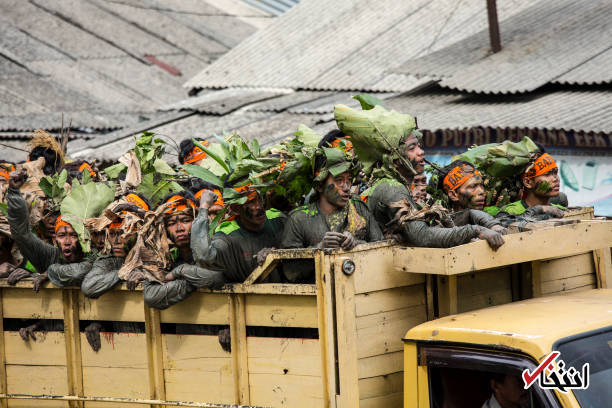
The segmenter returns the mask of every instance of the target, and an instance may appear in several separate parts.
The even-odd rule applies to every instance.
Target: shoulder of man
[[[296,208],[292,210],[289,214],[289,216],[293,218],[298,217],[310,217],[314,216],[318,214],[318,211],[316,206],[314,202],[309,204],[303,205]]]
[[[266,215],[267,219],[271,220],[278,219],[286,218],[286,216],[282,211],[272,208],[266,211]]]
[[[526,210],[526,208],[521,199],[505,206],[501,208],[499,212],[503,212],[514,215],[519,215],[523,214]]]
[[[220,224],[215,230],[215,235],[219,234],[220,233],[225,235],[229,235],[234,232],[240,229],[240,227],[236,220],[232,220],[230,221],[225,221]]]

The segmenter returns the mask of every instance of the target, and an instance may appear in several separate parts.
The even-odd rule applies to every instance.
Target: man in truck
[[[320,151],[315,160],[315,177],[313,183],[315,193],[310,204],[299,207],[292,211],[283,233],[282,248],[304,248],[308,247],[325,248],[341,248],[345,250],[350,250],[360,243],[382,240],[383,236],[378,224],[369,211],[366,204],[357,197],[352,197],[350,192],[354,174],[354,165],[342,150],[334,148],[325,148]]]
[[[197,212],[196,199],[188,190],[175,193],[171,193],[161,201],[169,206],[164,215],[164,223],[168,236],[173,243],[176,249],[172,254],[172,270],[167,274],[164,283],[148,280],[144,284],[144,299],[147,305],[159,309],[164,309],[185,299],[197,288],[218,288],[226,282],[222,271],[194,266],[193,253],[191,247],[191,235],[192,225]]]
[[[452,218],[455,225],[460,226],[472,224],[481,226],[503,234],[507,234],[507,229],[502,226],[500,221],[484,211],[482,211],[485,205],[485,192],[482,175],[471,163],[460,160],[456,160],[443,168],[441,174],[439,175],[438,190],[443,191],[448,198]]]
[[[557,165],[552,156],[545,152],[542,152],[533,163],[528,166],[521,177],[521,181],[524,191],[524,198],[502,207],[496,217],[505,218],[525,215],[539,219],[562,218],[564,214],[565,207],[557,204],[551,204],[550,201],[559,195],[560,180]]]
[[[407,221],[401,225],[397,225],[396,214],[402,206],[408,206],[412,213],[420,209],[415,202],[410,192],[409,188],[415,175],[424,172],[425,156],[421,141],[422,136],[415,128],[414,118],[392,111],[387,113],[382,107],[376,106],[371,112],[379,113],[384,117],[395,117],[394,122],[401,124],[373,134],[367,134],[359,120],[360,113],[342,105],[336,105],[335,116],[339,129],[350,136],[356,153],[362,162],[371,162],[373,157],[378,160],[370,166],[370,186],[362,195],[367,201],[367,205],[383,230],[394,224],[402,241],[407,245],[423,247],[451,247],[470,242],[474,238],[485,239],[493,249],[499,248],[504,242],[500,233],[479,225],[467,225],[449,228],[430,226],[424,221],[417,219]]]

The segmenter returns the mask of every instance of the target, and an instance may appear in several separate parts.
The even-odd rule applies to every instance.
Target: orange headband
[[[68,226],[72,228],[71,225],[62,219],[61,216],[58,216],[55,223],[55,233],[57,233],[60,228],[63,227]]]
[[[96,174],[95,172],[87,162],[83,162],[78,171],[81,172],[85,171],[83,170],[88,170],[90,176],[94,176]]]
[[[444,187],[448,190],[455,190],[473,177],[482,175],[477,169],[476,169],[464,164],[465,165],[457,166],[450,171],[444,179],[443,182]]]
[[[251,184],[249,184],[239,187],[234,187],[234,190],[239,193],[247,192],[247,202],[249,202],[256,199],[258,195],[256,190],[251,188],[250,189]]]
[[[184,159],[184,163],[190,164],[203,159],[206,157],[206,153],[201,149],[197,146],[195,146],[190,153],[185,156]],[[204,146],[208,146],[209,144],[208,140],[203,140],[205,141],[199,142]]]
[[[533,178],[547,173],[552,170],[557,168],[556,162],[554,160],[548,153],[544,153],[535,161],[533,165],[529,170],[524,173],[523,178]]]
[[[353,145],[351,141],[350,140],[350,136],[347,136],[343,138],[338,138],[334,140],[331,144],[332,147],[336,148],[340,148],[342,141],[344,144],[344,148],[342,149],[346,152],[349,152],[353,150]]]
[[[128,202],[136,206],[145,210],[145,211],[149,211],[149,207],[144,200],[143,200],[138,196],[135,194],[131,193],[127,195],[126,194],[125,198]]]
[[[3,162],[4,163],[0,163],[0,177],[3,177],[8,180],[10,177],[10,172],[15,171],[15,166],[9,163]]]
[[[166,201],[169,205],[168,209],[164,212],[167,214],[170,214],[183,211],[187,209],[187,204],[192,208],[196,208],[195,203],[191,200],[179,195],[175,195]]]
[[[199,200],[201,200],[202,193],[205,191],[211,191],[216,194],[218,198],[214,203],[213,205],[218,205],[222,207],[224,207],[224,202],[222,197],[222,193],[217,189],[211,189],[213,190],[207,189],[202,189],[195,194],[195,197]]]

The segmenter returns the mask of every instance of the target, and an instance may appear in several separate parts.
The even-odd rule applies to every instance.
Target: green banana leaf
[[[384,106],[383,102],[379,99],[369,94],[365,94],[364,93],[353,96],[353,100],[354,99],[360,102],[362,110],[368,110],[372,109],[376,106],[380,106],[384,107]]]
[[[224,180],[213,173],[209,170],[199,165],[186,164],[181,166],[187,173],[193,176],[201,179],[218,187],[223,186]]]
[[[71,191],[63,200],[60,207],[60,211],[62,215],[62,219],[71,224],[78,235],[80,243],[84,252],[89,252],[90,248],[89,237],[89,233],[84,226],[84,220],[100,216],[106,207],[114,200],[115,192],[115,183],[110,184],[89,182],[83,185],[75,178],[73,182]]]
[[[156,206],[161,200],[165,196],[171,192],[175,192],[183,190],[183,188],[175,182],[169,180],[159,179],[158,181],[159,175],[155,173],[149,173],[144,175],[143,175],[141,184],[137,187],[136,191],[143,194],[150,202],[152,206]]]
[[[356,154],[362,163],[366,172],[378,161],[386,154],[398,152],[400,142],[414,130],[416,125],[415,120],[412,116],[399,113],[393,110],[388,111],[381,106],[376,106],[370,110],[358,111],[343,105],[336,105],[334,109],[334,115],[339,129],[345,134],[350,136]]]
[[[300,124],[297,131],[294,133],[295,139],[304,145],[314,147],[316,148],[322,137],[314,131],[305,125],[304,124]]]
[[[517,142],[505,141],[500,143],[484,145],[473,148],[462,154],[454,157],[453,160],[466,160],[476,165],[479,169],[492,176],[497,177],[510,177],[520,175],[537,154],[540,150],[535,143],[528,137],[524,137],[521,142]]]

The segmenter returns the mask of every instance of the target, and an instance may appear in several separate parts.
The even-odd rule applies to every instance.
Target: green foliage
[[[0,212],[2,215],[6,215],[8,214],[7,209],[7,203],[0,203]]]
[[[163,179],[156,173],[149,173],[144,175],[143,175],[141,184],[137,187],[136,191],[143,194],[151,203],[152,206],[156,206],[161,200],[165,196],[171,192],[176,192],[184,189],[174,181]]]
[[[64,186],[65,186],[68,174],[65,168],[60,174],[56,174],[52,176],[45,176],[39,181],[39,186],[46,196],[51,199],[51,203],[53,208],[59,208],[60,204],[66,195],[67,191]]]
[[[66,222],[70,223],[79,236],[79,240],[84,252],[89,252],[90,248],[90,240],[89,233],[84,226],[85,220],[89,218],[98,217],[104,210],[114,199],[115,191],[115,186],[113,182],[109,184],[89,182],[82,184],[75,178],[73,180],[71,192],[63,199],[60,209],[63,218]]]
[[[360,102],[362,110],[368,110],[372,109],[376,106],[380,106],[384,107],[383,102],[379,99],[369,94],[362,94],[364,93],[353,96],[353,100],[354,99]]]
[[[103,170],[107,175],[110,179],[117,179],[122,172],[127,171],[127,167],[123,164],[121,163],[117,163],[111,166],[110,166]]]
[[[524,137],[521,142],[504,141],[503,143],[498,143],[483,145],[472,148],[460,155],[453,157],[453,160],[465,160],[475,165],[480,170],[485,172],[489,175],[497,178],[510,177],[516,176],[523,173],[528,164],[536,157],[539,152],[537,145],[528,137]]]
[[[201,179],[206,182],[210,183],[219,187],[223,186],[223,180],[211,171],[199,165],[186,164],[181,166],[182,169],[186,171],[190,175]]]
[[[157,160],[160,160],[165,150],[166,143],[161,139],[154,139],[154,133],[150,132],[144,132],[137,141],[135,147],[133,149],[140,164],[142,174],[150,173],[155,171],[155,164]]]
[[[355,152],[362,164],[364,172],[368,173],[376,163],[382,160],[385,155],[393,155],[402,160],[403,156],[399,151],[400,143],[408,137],[415,128],[416,124],[412,116],[399,113],[393,110],[388,111],[381,106],[376,106],[369,110],[357,111],[344,105],[335,105],[334,114],[339,129],[345,134],[350,136]]]

